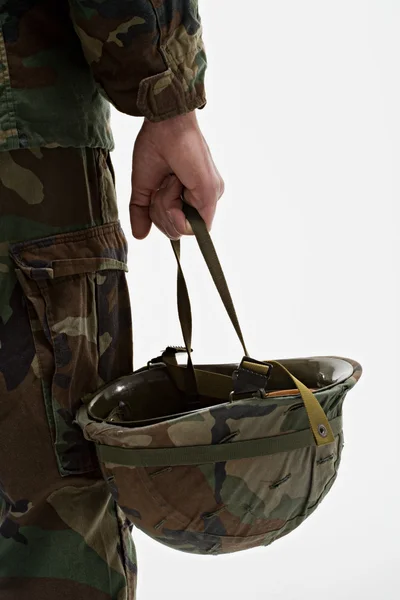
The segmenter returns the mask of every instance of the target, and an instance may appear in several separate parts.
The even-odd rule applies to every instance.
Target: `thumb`
[[[166,211],[167,216],[169,220],[172,224],[175,230],[181,235],[193,235],[193,231],[191,226],[189,222],[186,218],[182,208],[172,207]]]

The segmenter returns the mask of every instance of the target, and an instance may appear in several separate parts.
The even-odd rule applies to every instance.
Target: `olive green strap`
[[[225,308],[240,341],[246,356],[249,356],[240,326],[231,296],[222,268],[209,233],[203,219],[194,207],[186,203],[182,196],[183,206],[183,211],[192,228],[199,246],[216,287]],[[180,297],[177,302],[184,302],[185,289],[180,285]],[[171,242],[173,246],[179,246],[179,240]]]
[[[323,409],[315,396],[304,384],[291,374],[289,370],[285,368],[282,364],[273,360],[267,361],[275,366],[277,366],[285,371],[293,381],[300,393],[305,406],[311,429],[317,445],[322,445],[332,443],[334,436],[327,418]]]
[[[212,445],[164,448],[148,448],[144,449],[128,448],[96,444],[97,454],[100,462],[132,467],[147,467],[193,465],[222,462],[238,459],[259,457],[283,452],[287,452],[304,447],[315,446],[313,434],[310,429],[265,438]],[[336,417],[330,421],[330,427],[335,437],[342,431],[342,417]]]
[[[180,242],[171,242],[176,257],[178,268],[177,290],[178,306],[178,313],[187,354],[187,369],[182,374],[185,380],[184,390],[190,395],[197,395],[197,386],[195,369],[192,362],[191,355],[192,329],[192,320],[190,300],[180,260]]]
[[[198,369],[194,369],[196,380],[198,394],[206,397],[227,401],[232,390],[233,383],[231,375],[229,376],[217,373]],[[182,391],[186,391],[186,367],[168,362],[166,365],[170,375],[178,389]]]

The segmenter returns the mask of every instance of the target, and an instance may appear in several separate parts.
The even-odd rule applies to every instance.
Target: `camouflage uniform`
[[[85,440],[74,418],[82,396],[108,381],[132,371],[132,334],[130,304],[126,279],[127,243],[119,223],[113,169],[109,155],[114,145],[109,123],[109,101],[125,113],[158,121],[205,106],[204,73],[206,65],[197,0],[0,0],[0,260],[0,596],[2,600],[134,600],[136,585],[136,558],[129,525],[107,490],[90,443]]]

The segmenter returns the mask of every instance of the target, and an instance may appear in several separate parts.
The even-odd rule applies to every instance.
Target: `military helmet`
[[[189,298],[180,262],[180,242],[172,241],[178,265],[178,307],[185,347],[169,347],[144,367],[112,382],[84,398],[76,418],[86,438],[94,443],[103,475],[114,498],[130,521],[149,536],[172,548],[198,554],[221,554],[267,545],[292,531],[312,513],[329,491],[336,478],[343,446],[342,409],[344,398],[360,377],[362,367],[351,359],[327,356],[263,361],[249,357],[227,285],[210,237],[201,217],[193,207],[184,204],[184,209],[229,316],[243,346],[244,356],[239,364],[193,365],[191,357],[192,324]],[[187,353],[187,365],[178,364],[177,357],[180,352]]]

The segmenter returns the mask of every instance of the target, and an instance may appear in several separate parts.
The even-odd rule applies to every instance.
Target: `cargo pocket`
[[[34,339],[47,415],[60,473],[64,475],[80,474],[97,469],[97,460],[91,443],[85,440],[79,426],[73,422],[82,395],[93,391],[106,382],[132,372],[132,332],[129,293],[126,279],[127,241],[118,222],[82,230],[11,245],[10,254],[16,266],[16,275],[22,287]]]

